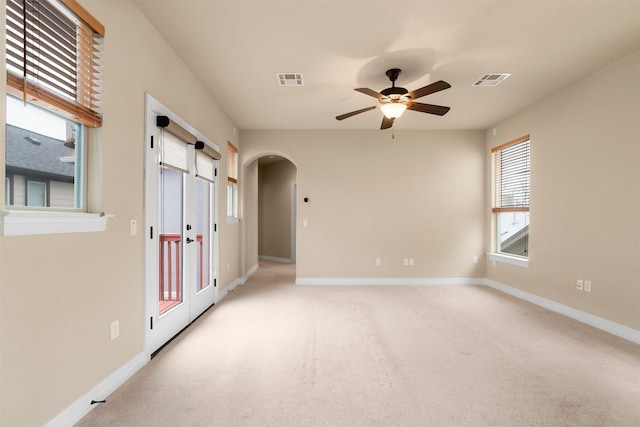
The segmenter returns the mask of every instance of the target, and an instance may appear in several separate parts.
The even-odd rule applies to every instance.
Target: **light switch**
[[[137,234],[137,222],[135,219],[131,219],[130,222],[130,236],[136,236]]]

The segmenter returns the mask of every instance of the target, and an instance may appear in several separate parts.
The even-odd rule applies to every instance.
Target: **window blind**
[[[101,110],[102,48],[105,31],[104,27],[74,0],[6,0],[6,51],[7,91],[23,98],[25,102],[31,102],[51,109],[67,118],[81,123],[89,127],[100,127],[102,122]]]
[[[228,181],[233,183],[237,183],[238,179],[238,149],[234,145],[229,142],[228,145],[228,152],[227,167]]]
[[[528,211],[530,199],[530,140],[529,135],[527,135],[492,149],[493,164],[494,170],[494,185],[493,212],[509,212]]]
[[[201,141],[197,141],[195,145],[196,150],[201,150],[204,154],[210,157],[215,160],[219,160],[221,158],[221,154],[216,150],[210,146]]]
[[[156,125],[160,127],[189,144],[194,145],[197,143],[197,137],[167,116],[156,116]]]
[[[184,172],[188,174],[188,144],[183,140],[179,138],[170,132],[164,130],[161,132],[160,149],[160,164],[166,166],[174,168]]]
[[[220,159],[220,154],[215,149],[198,140],[195,146],[196,150],[196,176],[214,183],[214,180],[216,175],[215,166],[215,161]]]
[[[211,182],[214,182],[215,176],[215,172],[214,159],[204,153],[200,151],[196,151],[196,176]]]

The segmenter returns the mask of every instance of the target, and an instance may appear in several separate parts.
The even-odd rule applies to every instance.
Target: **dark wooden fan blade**
[[[378,99],[380,99],[385,98],[383,97],[385,96],[380,93],[368,88],[356,88],[355,90]]]
[[[337,116],[336,117],[337,120],[342,120],[361,113],[377,108],[378,108],[378,105],[377,105],[365,108],[348,113]]]
[[[386,129],[391,128],[394,122],[394,120],[393,118],[389,118],[385,116],[383,116],[382,124],[380,129],[382,130]]]
[[[414,102],[407,102],[407,109],[420,112],[433,114],[441,116],[445,115],[450,109],[450,107]]]
[[[408,93],[409,94],[405,95],[411,99],[415,99],[437,92],[447,89],[451,87],[451,85],[444,81],[441,80],[436,82]]]

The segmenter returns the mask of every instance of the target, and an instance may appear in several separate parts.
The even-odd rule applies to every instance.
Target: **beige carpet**
[[[82,420],[77,426],[588,426],[640,426],[640,346],[482,286],[294,286],[295,266],[263,262],[259,271],[173,341],[143,369]]]

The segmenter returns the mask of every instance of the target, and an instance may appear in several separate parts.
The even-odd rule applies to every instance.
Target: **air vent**
[[[277,75],[278,81],[280,86],[303,86],[303,77],[301,73],[278,73]]]
[[[472,85],[474,86],[496,86],[510,76],[512,74],[486,74],[483,76]]]

